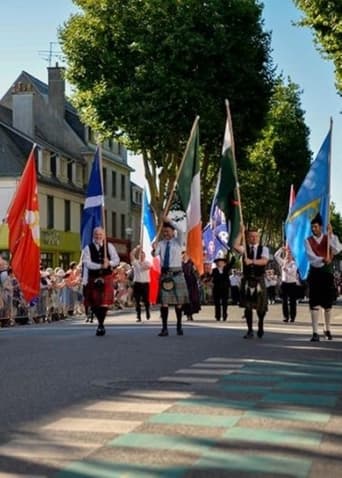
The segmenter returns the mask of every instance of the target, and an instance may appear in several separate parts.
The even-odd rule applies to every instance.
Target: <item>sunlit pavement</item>
[[[243,339],[245,327],[241,309],[230,306],[228,322],[215,322],[212,306],[205,306],[192,322],[184,322],[184,337],[176,336],[174,311],[170,312],[170,336],[161,338],[157,336],[160,327],[158,310],[153,311],[152,320],[136,324],[133,310],[111,312],[106,322],[107,333],[105,337],[95,337],[95,326],[78,317],[55,323],[25,326],[0,330],[0,361],[3,405],[0,416],[0,477],[57,477],[61,478],[102,477],[332,477],[341,476],[342,413],[342,307],[335,306],[332,323],[333,341],[322,340],[317,343],[310,343],[311,332],[308,304],[299,304],[297,321],[293,324],[282,322],[280,304],[270,305],[263,338]]]

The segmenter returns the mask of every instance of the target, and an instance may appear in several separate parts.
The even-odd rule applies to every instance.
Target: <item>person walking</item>
[[[215,315],[215,319],[218,321],[222,320],[226,322],[228,315],[228,309],[229,287],[230,265],[227,264],[227,258],[222,254],[217,256],[214,260],[215,266],[212,270],[213,286],[213,295]]]
[[[189,302],[183,305],[183,312],[186,317],[188,321],[193,321],[193,314],[197,313],[201,310],[200,299],[199,280],[197,271],[193,262],[189,257],[185,250],[182,253],[182,266],[184,275],[188,290],[189,298]]]
[[[282,304],[283,322],[295,322],[297,311],[297,307],[298,285],[299,281],[298,276],[298,269],[291,252],[287,245],[278,249],[274,254],[274,258],[280,267],[281,273],[281,286]]]
[[[113,269],[119,265],[120,259],[114,245],[106,241],[104,228],[96,227],[93,232],[93,241],[84,248],[82,258],[84,266],[87,270],[86,276],[88,281],[85,290],[86,296],[86,302],[91,308],[98,321],[98,326],[96,332],[97,337],[105,335],[105,329],[104,324],[108,309],[113,303],[114,296],[113,287]]]
[[[247,332],[244,336],[245,339],[252,339],[254,336],[253,325],[253,309],[256,310],[258,318],[258,326],[257,337],[262,338],[264,334],[264,319],[268,309],[267,302],[267,293],[265,285],[265,269],[269,259],[269,251],[268,247],[264,246],[260,243],[260,235],[257,229],[251,228],[247,231],[246,245],[243,240],[244,228],[242,228],[234,243],[234,249],[243,256],[243,275],[241,283],[240,298],[240,306],[245,308],[244,315],[247,325]]]
[[[163,221],[162,234],[163,238],[160,242],[154,241],[152,244],[152,256],[159,256],[161,265],[160,290],[160,295],[162,328],[158,336],[163,337],[168,336],[168,322],[169,306],[174,304],[177,321],[177,335],[183,336],[182,319],[182,309],[183,305],[189,302],[188,292],[182,267],[183,233],[176,223],[167,217],[164,217]]]
[[[232,271],[229,278],[231,295],[232,305],[239,305],[240,297],[240,293],[241,277],[239,273],[236,269],[232,269]]]
[[[335,295],[334,278],[332,264],[333,257],[342,250],[342,246],[337,236],[333,234],[332,226],[329,224],[327,228],[328,233],[323,235],[323,223],[321,215],[317,214],[311,221],[311,227],[312,235],[305,240],[305,249],[310,265],[308,278],[309,292],[309,304],[311,316],[313,334],[310,340],[317,343],[320,339],[319,332],[319,324],[323,309],[324,313],[324,336],[329,340],[333,339],[330,328],[332,306],[335,299]]]
[[[135,303],[137,317],[136,321],[141,323],[141,301],[145,307],[146,319],[149,320],[150,318],[149,287],[150,287],[150,275],[151,263],[146,260],[146,253],[142,250],[140,245],[138,245],[130,252],[130,257],[133,274],[133,296]]]

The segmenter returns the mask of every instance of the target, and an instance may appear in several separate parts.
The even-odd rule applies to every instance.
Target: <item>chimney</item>
[[[13,87],[12,92],[12,110],[13,118],[12,122],[14,127],[20,131],[24,133],[31,138],[34,138],[34,96],[32,84],[28,83],[21,82],[17,82]]]
[[[64,118],[65,108],[65,86],[64,73],[65,69],[58,66],[57,62],[55,67],[48,67],[48,100],[49,104],[54,112],[58,117]]]

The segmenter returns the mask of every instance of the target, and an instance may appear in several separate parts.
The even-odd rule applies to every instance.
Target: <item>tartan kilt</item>
[[[159,303],[163,305],[163,304],[174,305],[181,305],[189,303],[189,297],[187,285],[185,279],[183,272],[180,272],[175,274],[169,273],[161,273],[159,292]],[[171,290],[165,290],[162,286],[162,281],[166,278],[172,278],[174,282],[174,288]]]
[[[88,283],[84,289],[84,305],[92,308],[97,307],[108,307],[114,304],[114,299],[113,276],[109,274],[100,277],[104,280],[103,288],[100,288],[95,285],[96,277],[90,277]]]
[[[254,309],[260,313],[266,313],[268,309],[268,302],[267,293],[264,276],[256,278],[242,278],[241,284],[240,295],[240,306],[249,309]]]

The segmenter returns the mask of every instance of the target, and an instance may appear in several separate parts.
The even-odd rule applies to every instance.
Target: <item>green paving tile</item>
[[[337,399],[336,397],[330,396],[307,394],[308,395],[297,393],[285,393],[271,392],[263,397],[263,401],[268,402],[272,402],[303,406],[312,406],[319,407],[323,406],[328,407],[332,407],[336,405]]]
[[[158,415],[152,416],[149,420],[150,423],[168,424],[175,425],[189,425],[193,426],[214,427],[230,427],[235,425],[240,418],[240,416],[233,416],[233,417],[213,415],[196,414],[174,413],[165,412]]]
[[[301,410],[277,409],[268,408],[268,409],[251,410],[245,413],[244,417],[259,418],[264,418],[282,420],[298,421],[311,422],[326,423],[331,419],[331,415],[327,413],[320,413],[310,412],[305,410]]]
[[[261,429],[242,427],[234,427],[225,432],[223,436],[224,438],[228,438],[233,440],[257,442],[284,445],[290,445],[293,447],[299,447],[303,445],[312,446],[318,446],[322,438],[322,433],[306,432],[298,430],[294,431],[286,430]]]
[[[149,433],[129,433],[124,435],[123,435],[116,438],[107,443],[106,446],[115,447],[128,447],[133,448],[156,449],[163,450],[184,451],[197,454],[201,454],[216,443],[212,440],[205,438],[200,438],[168,435]]]
[[[178,401],[176,405],[196,407],[200,406],[211,407],[231,408],[236,409],[240,409],[247,410],[254,407],[256,403],[256,400],[251,400],[247,401],[227,399],[203,398],[195,398],[191,399],[186,399]]]
[[[219,387],[225,391],[240,393],[252,393],[259,394],[268,393],[270,389],[273,385],[263,386],[258,385],[238,384],[231,384],[233,383],[225,384],[221,384],[220,382]]]
[[[342,390],[342,383],[324,383],[320,381],[310,382],[294,382],[288,381],[290,382],[281,382],[274,387],[278,390],[298,390],[303,391],[332,392],[338,392]]]
[[[283,379],[280,377],[272,376],[268,376],[263,374],[241,373],[237,374],[224,375],[221,377],[224,381],[233,382],[256,382],[275,383],[279,382]]]
[[[304,478],[308,476],[312,464],[311,460],[282,457],[275,455],[259,455],[248,453],[249,455],[233,453],[227,451],[217,450],[213,450],[198,460],[195,465],[195,468],[201,468],[231,470],[243,472],[261,473],[284,476],[284,472],[288,476],[292,476],[298,478]]]
[[[85,461],[75,462],[62,471],[57,474],[55,478],[179,478],[183,476],[187,469],[183,467],[159,467],[148,465],[135,465],[119,463],[112,463],[107,461],[83,460]]]

